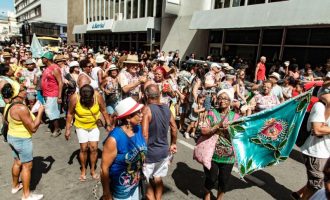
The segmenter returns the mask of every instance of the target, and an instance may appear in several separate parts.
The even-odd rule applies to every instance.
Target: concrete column
[[[104,19],[105,21],[106,19],[106,0],[103,0],[103,11],[104,15],[103,13]]]
[[[124,19],[127,19],[127,0],[124,0]]]
[[[134,2],[134,0],[131,0],[131,9],[130,14],[131,12],[131,17],[129,18],[133,19],[133,10],[134,6],[133,8]]]
[[[109,20],[111,17],[110,12],[111,6],[111,2],[112,1],[108,0],[108,16]]]
[[[244,5],[245,6],[249,5],[248,4],[248,1],[250,0],[245,0]]]
[[[116,2],[117,1],[113,0],[113,19],[115,19],[116,9],[115,11],[116,7]]]
[[[233,7],[233,0],[230,0],[230,3],[229,8],[232,7]]]
[[[148,13],[148,0],[145,0],[145,17],[147,17]]]
[[[265,0],[265,3],[269,3],[269,0]]]
[[[99,0],[99,20],[102,20],[102,0]]]
[[[156,17],[156,10],[157,4],[157,0],[154,0],[153,11],[153,17]]]
[[[283,30],[281,44],[279,56],[279,58],[277,59],[282,60],[283,59],[283,55],[285,42],[286,40],[287,29],[286,26]]]
[[[140,3],[141,5],[141,0],[138,0],[138,6],[137,10],[138,8],[137,13],[137,18],[140,18],[140,5],[141,7]]]
[[[95,4],[95,0],[90,0],[91,2],[91,21],[95,21],[94,20],[95,11],[94,13]]]
[[[118,1],[119,6],[118,9],[119,7],[118,12],[118,13],[122,13],[121,6],[121,0]]]
[[[87,16],[87,20],[88,18],[87,23],[85,23],[85,24],[89,23],[90,19],[90,0],[87,0],[87,13],[88,11]]]

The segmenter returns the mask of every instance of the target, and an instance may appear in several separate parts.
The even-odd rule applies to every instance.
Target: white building
[[[72,33],[76,35],[78,39],[89,45],[106,45],[123,49],[142,49],[148,45],[147,36],[147,28],[154,29],[156,33],[155,42],[163,51],[179,50],[181,57],[194,53],[199,57],[205,57],[210,54],[216,57],[224,56],[229,57],[239,56],[254,62],[262,55],[267,56],[269,60],[279,59],[284,60],[294,57],[301,62],[311,61],[321,63],[330,56],[330,15],[328,9],[330,5],[330,1],[319,0],[198,0],[82,0],[82,8],[78,11],[82,17],[81,24],[74,24]]]
[[[29,23],[31,28],[30,27],[30,32],[28,35],[35,33],[38,35],[58,37],[66,37],[67,15],[67,0],[14,0],[15,2],[16,19],[17,19],[18,26],[22,27],[25,22]]]
[[[6,15],[0,15],[0,42],[9,41],[15,37],[19,36],[19,28],[17,25],[16,21],[15,14],[11,12],[7,12]]]

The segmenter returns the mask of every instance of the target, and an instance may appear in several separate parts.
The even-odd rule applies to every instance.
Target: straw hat
[[[99,55],[96,57],[96,61],[94,62],[99,63],[103,63],[107,60],[104,59],[104,55]]]
[[[116,70],[118,70],[117,66],[113,64],[111,64],[109,68],[109,71]]]
[[[280,78],[280,74],[276,73],[278,72],[273,72],[270,76],[269,74],[269,78],[272,77],[278,80],[282,79]]]
[[[136,55],[128,55],[126,59],[127,60],[122,63],[129,64],[140,64],[140,62],[138,60],[138,56]]]
[[[117,114],[117,118],[120,119],[124,118],[128,116],[133,113],[142,109],[144,105],[142,104],[137,103],[132,97],[128,97],[119,102],[118,104],[115,108],[115,110]]]
[[[54,60],[55,64],[57,62],[63,61],[66,61],[65,57],[62,55],[56,55],[55,59]]]
[[[5,52],[1,55],[3,55],[3,58],[11,58],[12,57],[10,53],[9,52]]]

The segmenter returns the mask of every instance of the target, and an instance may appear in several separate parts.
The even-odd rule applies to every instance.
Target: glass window
[[[121,39],[119,40],[124,41],[129,41],[130,39],[130,34],[125,33],[127,34],[123,34],[119,35],[121,36]]]
[[[259,42],[259,30],[231,30],[226,32],[226,43],[233,43],[250,44],[258,44]]]
[[[217,47],[210,47],[209,54],[210,55],[212,55],[212,57],[219,57],[220,56],[221,48]]]
[[[263,32],[263,44],[276,44],[280,45],[282,41],[283,29],[265,29]]]
[[[136,41],[137,39],[137,34],[136,33],[132,33],[131,35],[131,39],[132,41]]]
[[[154,4],[153,6],[154,0],[147,0],[148,2],[148,9],[147,16],[149,17],[153,17],[153,12]]]
[[[286,40],[286,44],[291,45],[307,45],[308,43],[308,41],[310,29],[304,28],[298,28],[296,29],[288,29],[287,31]]]
[[[233,0],[233,4],[232,7],[244,6],[245,4],[245,0]]]
[[[145,4],[146,0],[141,0],[140,3],[140,16],[138,16],[142,18],[145,17]]]
[[[311,30],[311,34],[310,43],[308,44],[312,45],[329,46],[330,46],[330,28],[314,28],[312,29]]]
[[[138,33],[138,41],[147,41],[147,33]]]
[[[248,5],[261,4],[265,3],[265,0],[248,0]]]
[[[260,55],[264,56],[270,61],[274,61],[278,59],[279,57],[280,51],[280,47],[271,47],[263,46],[261,49],[261,53]]]
[[[222,33],[224,32],[220,31],[210,31],[209,34],[209,42],[212,43],[222,43]]]
[[[224,8],[226,8],[230,7],[230,1],[232,0],[223,0],[224,2]]]
[[[223,3],[222,0],[215,0],[214,3],[214,9],[218,9],[223,7]]]

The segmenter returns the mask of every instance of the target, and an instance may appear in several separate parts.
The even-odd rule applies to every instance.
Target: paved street
[[[94,181],[89,176],[87,181],[82,183],[78,179],[80,166],[77,158],[79,150],[78,140],[74,133],[70,141],[66,142],[63,135],[57,138],[52,138],[45,133],[46,128],[43,124],[33,138],[34,146],[34,154],[32,182],[31,187],[35,192],[44,194],[46,200],[94,200],[93,187],[98,197],[101,193],[101,185]],[[252,176],[247,177],[246,182],[240,178],[236,172],[232,173],[230,190],[226,195],[226,199],[236,200],[249,199],[288,199],[292,190],[296,190],[304,184],[306,180],[305,169],[301,161],[301,156],[299,152],[294,150],[290,157],[286,162],[262,171],[255,172]],[[175,157],[170,169],[169,175],[165,180],[165,190],[164,199],[172,200],[177,199],[202,199],[202,189],[204,178],[202,166],[192,159],[192,151],[193,139],[187,140],[180,135],[178,142],[178,153]],[[6,143],[0,142],[0,199],[7,200],[21,199],[22,191],[15,195],[10,194],[11,182],[11,176],[10,172],[12,163],[12,159],[10,149]],[[106,137],[103,129],[103,133],[102,138]],[[102,146],[99,144],[101,153]],[[213,194],[217,195],[214,189]],[[101,163],[99,159],[98,165]]]

